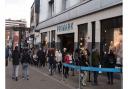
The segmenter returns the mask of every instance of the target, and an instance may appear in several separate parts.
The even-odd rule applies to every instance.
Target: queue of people
[[[99,67],[99,66],[101,63],[100,59],[101,61],[100,55],[97,49],[95,47],[92,51],[92,55],[87,48],[81,49],[76,49],[74,53],[70,52],[72,51],[67,51],[67,50],[65,47],[62,51],[57,49],[51,48],[48,49],[40,48],[39,49],[35,48],[30,49],[24,48],[22,52],[22,56],[21,54],[18,50],[18,47],[16,46],[14,51],[12,51],[12,60],[13,68],[12,79],[16,79],[14,80],[18,81],[18,72],[20,63],[21,61],[23,72],[23,78],[27,80],[29,80],[29,64],[33,66],[35,66],[39,68],[45,67],[48,63],[49,69],[49,74],[51,75],[55,74],[55,73],[57,70],[59,74],[63,74],[65,78],[68,78],[69,76],[69,71],[71,70],[73,75],[74,73],[74,69],[71,69],[62,65],[63,63],[76,65],[77,66],[82,66],[89,67],[87,66]],[[111,49],[109,53],[105,52],[103,57],[104,63],[104,67],[109,68],[115,68],[116,64],[116,56],[112,50]],[[80,71],[81,83],[84,86],[88,85],[87,84],[87,79],[89,76],[89,72],[91,71]],[[96,85],[98,84],[98,71],[93,71],[93,84]],[[113,78],[113,73],[111,72],[107,72],[108,84],[112,84],[114,83]],[[7,53],[6,56],[6,60],[8,57],[8,51],[6,48]],[[92,57],[90,60],[90,55],[90,53]],[[91,64],[90,61],[91,60],[92,60]],[[7,67],[7,63],[6,61],[6,65]]]

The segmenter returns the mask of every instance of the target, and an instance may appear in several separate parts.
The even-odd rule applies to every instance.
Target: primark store
[[[74,49],[81,48],[87,48],[91,51],[95,46],[98,49],[101,55],[101,57],[105,50],[106,51],[107,51],[112,48],[113,49],[114,49],[116,54],[122,59],[122,29],[123,31],[122,24],[123,24],[122,17],[123,19],[122,12],[122,0],[40,0],[40,8],[39,23],[36,28],[36,32],[37,31],[42,35],[37,39],[39,39],[41,44],[46,47],[50,48],[54,48],[61,49],[66,48],[72,52],[76,50]]]

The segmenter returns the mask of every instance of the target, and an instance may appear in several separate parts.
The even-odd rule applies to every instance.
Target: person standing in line
[[[58,69],[59,75],[61,72],[62,60],[62,53],[59,51],[61,50],[57,51],[56,52],[56,60]]]
[[[91,66],[90,55],[90,53],[88,49],[87,48],[85,49],[88,62],[88,66]],[[91,71],[88,71],[88,82],[91,82],[91,77],[90,74],[91,76]]]
[[[52,48],[50,48],[48,52],[48,56],[49,68],[50,75],[53,75],[54,64],[55,60],[54,57],[55,59],[55,55]]]
[[[5,63],[7,64],[5,64],[7,68],[8,64],[9,52],[9,46],[7,46],[5,50],[6,51],[5,56],[6,60]]]
[[[63,48],[62,55],[62,65],[63,69],[62,67],[62,71],[64,76],[65,74],[66,69],[65,66],[63,66],[63,62],[64,64],[65,62],[65,57],[67,53],[67,49],[65,48]],[[66,77],[66,76],[65,75],[65,77]]]
[[[28,49],[24,49],[21,62],[23,66],[23,78],[27,80],[29,80],[29,68],[30,60],[31,60],[30,56],[28,52]]]
[[[16,46],[14,51],[12,53],[12,60],[13,58],[12,62],[13,66],[13,70],[12,79],[16,79],[14,80],[18,81],[18,76],[19,66],[20,52],[18,50],[18,46]]]
[[[79,65],[79,49],[76,49],[74,55],[73,54],[74,59],[74,63],[75,65]]]
[[[100,56],[98,50],[99,49],[93,49],[92,54],[92,66],[95,67],[99,67],[100,61]],[[97,79],[98,75],[98,71],[94,71],[93,74],[94,72],[94,85],[97,85],[98,83]]]
[[[69,53],[67,53],[64,58],[64,63],[69,64],[70,64]],[[69,67],[65,67],[64,72],[65,79],[66,78],[68,78],[69,74]]]
[[[81,54],[80,65],[81,66],[87,67],[88,65],[88,59],[87,50],[82,50]],[[87,76],[87,71],[81,71],[81,82],[83,86],[86,86]]]
[[[106,64],[108,65],[105,67],[110,68],[115,68],[116,62],[116,57],[112,50],[111,49],[108,55],[108,59]],[[113,72],[107,72],[108,80],[108,84],[113,84]]]

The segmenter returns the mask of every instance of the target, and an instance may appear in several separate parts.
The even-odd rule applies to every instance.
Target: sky
[[[30,15],[31,7],[34,1],[35,0],[5,0],[5,19],[10,19],[8,18],[16,20],[25,19],[27,22],[27,27],[30,27]]]

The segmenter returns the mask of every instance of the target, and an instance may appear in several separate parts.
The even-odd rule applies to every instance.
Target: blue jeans
[[[23,63],[23,75],[25,79],[28,79],[29,73],[29,69],[28,68],[29,64],[27,63]]]
[[[13,65],[13,69],[12,76],[14,78],[18,77],[19,65]]]

